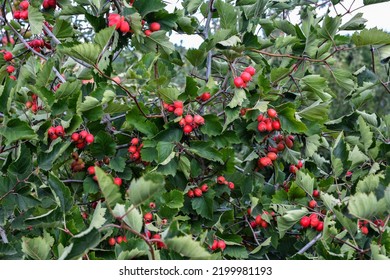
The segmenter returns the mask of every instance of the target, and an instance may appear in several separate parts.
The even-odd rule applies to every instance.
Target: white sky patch
[[[352,17],[358,13],[363,13],[363,18],[367,19],[366,28],[372,28],[376,27],[390,32],[390,2],[382,3],[366,6],[355,11],[352,11],[362,6],[363,6],[363,0],[345,0],[341,2],[347,10],[353,2],[351,10],[352,14],[346,14],[342,19],[342,24],[348,22]],[[174,31],[170,36],[170,41],[175,44],[181,45],[187,48],[198,48],[203,41],[203,39],[198,35],[179,34]],[[182,9],[182,0],[164,0],[167,4],[166,10],[173,12],[175,8]],[[298,23],[300,20],[299,15],[295,12],[290,12],[290,19],[293,24]],[[344,14],[346,11],[340,4],[336,5],[336,9],[339,14]],[[336,13],[332,7],[330,16],[335,17]],[[326,8],[321,10],[326,13]],[[198,19],[202,21],[202,18]]]

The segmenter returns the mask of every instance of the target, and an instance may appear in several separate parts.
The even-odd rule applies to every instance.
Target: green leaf
[[[137,208],[132,205],[129,206],[126,210],[125,205],[119,204],[117,204],[113,210],[113,212],[116,217],[120,217],[124,216],[123,220],[129,227],[138,232],[142,232],[141,231],[143,224],[143,219],[141,214]],[[128,211],[129,211],[126,215],[124,214]],[[128,210],[131,209],[130,211]]]
[[[174,145],[173,143],[169,142],[158,142],[156,146],[157,151],[158,155],[158,163],[162,164],[165,161],[170,157],[173,151]],[[167,161],[166,163],[168,163]]]
[[[358,192],[366,193],[368,194],[372,192],[376,193],[375,192],[377,188],[378,188],[381,177],[378,175],[371,174],[367,176],[362,180],[361,180],[357,183],[356,190]]]
[[[348,159],[351,163],[350,169],[353,169],[369,159],[365,154],[361,152],[357,146],[355,146],[353,150],[349,153]]]
[[[111,159],[110,161],[109,168],[117,172],[123,172],[126,166],[126,160],[122,157],[115,157]]]
[[[63,154],[68,148],[71,144],[70,140],[65,142],[57,142],[47,151],[46,152],[42,151],[39,153],[37,158],[38,166],[42,169],[46,171],[48,171],[52,169],[54,163],[59,157],[63,155]]]
[[[134,179],[131,183],[128,192],[128,197],[131,202],[136,206],[142,203],[151,197],[157,192],[163,188],[165,184],[164,178],[161,174],[157,173],[149,173],[137,179]]]
[[[278,228],[279,230],[279,234],[280,238],[284,238],[283,237],[288,230],[292,227],[304,216],[308,214],[308,210],[305,208],[302,209],[292,210],[287,211],[283,216],[279,216],[277,219]]]
[[[178,100],[178,97],[180,94],[179,90],[176,88],[161,88],[163,89],[159,89],[158,92],[161,98],[167,103],[172,103],[177,100]]]
[[[129,125],[148,136],[148,137],[152,137],[156,135],[158,131],[158,129],[156,125],[152,122],[143,117],[136,108],[131,109],[126,116],[126,120],[125,125]]]
[[[210,259],[211,257],[210,253],[207,252],[205,248],[201,246],[199,242],[194,241],[191,237],[192,236],[181,236],[179,237],[175,237],[165,240],[165,242],[168,248],[178,253],[183,256],[188,257],[188,258],[197,260],[204,259]]]
[[[29,176],[33,171],[33,163],[32,159],[31,152],[25,145],[22,145],[19,157],[12,162],[9,166],[7,171],[7,175],[10,177],[17,179],[18,181],[22,181],[29,177]]]
[[[222,165],[223,161],[221,155],[216,149],[212,147],[213,143],[212,142],[198,141],[192,141],[191,144],[190,148],[188,150],[199,156],[209,160],[212,161],[216,161],[221,163]]]
[[[99,231],[94,228],[87,234],[77,238],[75,237],[71,239],[71,245],[66,248],[68,248],[65,252],[64,254],[59,257],[60,260],[67,259],[72,259],[72,260],[81,258],[84,255],[91,249],[92,249],[99,245],[100,241],[100,235]]]
[[[94,229],[98,230],[99,229],[104,225],[107,220],[105,218],[106,210],[108,209],[101,207],[101,203],[99,202],[96,207],[94,211],[92,219],[88,228],[85,230],[81,232],[76,235],[74,235],[74,238],[79,238],[83,236],[87,235]]]
[[[174,209],[178,209],[182,207],[183,207],[184,199],[183,194],[181,191],[175,190],[173,190],[169,192],[163,194],[162,197],[164,201],[164,205],[170,208]]]
[[[349,165],[347,161],[348,159],[348,155],[349,155],[346,144],[344,140],[344,136],[342,131],[335,141],[334,145],[332,149],[331,159],[332,163],[332,168],[335,175],[336,176],[340,176],[343,172],[343,171],[347,169]]]
[[[159,50],[163,51],[166,55],[168,55],[175,51],[174,45],[170,42],[168,37],[166,35],[166,31],[162,30],[153,32],[150,36],[149,36],[145,38],[145,43],[144,47],[148,49],[148,50],[152,50],[153,48],[154,52],[156,48],[156,44],[159,48]]]
[[[226,255],[235,259],[244,260],[242,259],[247,259],[249,254],[248,253],[246,247],[242,246],[232,245],[228,246],[227,246],[224,251],[224,255]]]
[[[212,114],[208,114],[210,115],[205,115],[203,116],[205,120],[205,124],[200,128],[201,132],[209,136],[216,136],[221,134],[223,129],[222,125],[219,119],[216,115]]]
[[[287,103],[277,107],[276,110],[277,110],[282,129],[288,132],[293,133],[298,133],[305,132],[307,129],[306,125],[300,121],[297,120],[295,116],[295,110],[292,106],[292,105]]]
[[[367,195],[366,193],[357,193],[350,198],[348,206],[348,209],[351,215],[361,219],[367,219],[369,220],[375,216],[379,211],[378,207],[378,202],[374,194],[372,192]]]
[[[362,116],[359,116],[358,120],[360,135],[361,135],[360,140],[361,143],[363,143],[364,151],[365,149],[366,153],[371,146],[373,142],[373,134],[371,131],[369,126],[367,125]]]
[[[280,81],[280,79],[282,79],[286,77],[286,76],[290,71],[290,69],[288,68],[281,67],[277,68],[272,68],[270,76],[271,82]]]
[[[318,75],[307,75],[300,80],[300,83],[304,91],[307,91],[312,93],[319,97],[322,101],[326,101],[330,99],[331,98],[330,94],[325,91],[327,88],[327,81],[325,78]]]
[[[104,49],[109,42],[113,35],[115,31],[115,26],[113,26],[103,29],[97,33],[94,39],[94,42],[98,45],[99,45],[102,50]]]
[[[238,88],[234,89],[234,95],[231,101],[229,102],[228,107],[233,108],[238,107],[236,106],[241,106],[243,102],[247,99],[246,93],[244,89],[236,89]]]
[[[305,152],[306,156],[311,157],[315,154],[321,144],[320,141],[320,136],[316,134],[313,135],[308,137],[307,136],[306,141]]]
[[[67,213],[72,207],[73,203],[73,199],[70,192],[69,188],[64,185],[54,173],[50,172],[49,174],[48,183],[53,193],[57,199],[58,200],[58,204],[61,208],[63,213]]]
[[[209,189],[207,192],[200,197],[193,198],[191,201],[192,207],[196,212],[196,213],[202,217],[210,220],[213,219],[213,214],[214,208],[213,210],[214,204],[214,199],[215,193],[214,191]]]
[[[139,257],[146,256],[148,255],[148,252],[145,250],[140,250],[137,248],[136,248],[129,251],[121,251],[117,257],[116,259],[119,260],[126,260],[139,259]]]
[[[300,170],[299,170],[296,175],[296,183],[310,196],[312,196],[313,192],[314,182],[315,184],[315,179],[313,178],[308,174],[304,173]]]
[[[214,6],[217,10],[220,18],[220,28],[225,29],[231,29],[236,30],[237,20],[237,14],[234,7],[231,5],[221,0],[217,0],[214,5]]]
[[[322,28],[319,33],[321,36],[329,40],[333,40],[333,39],[337,32],[339,25],[340,27],[341,21],[341,17],[339,16],[333,18],[326,15],[324,20]]]
[[[363,13],[358,13],[355,15],[347,22],[340,27],[340,30],[360,30],[364,28],[367,21],[366,19],[362,18],[363,17]],[[387,1],[389,0],[385,0]]]
[[[141,15],[143,19],[147,14],[148,14],[152,12],[157,12],[163,9],[166,5],[160,0],[150,0],[146,1],[134,1],[133,6]]]
[[[18,119],[12,119],[6,124],[7,125],[0,128],[0,135],[4,136],[6,139],[5,144],[8,145],[19,140],[32,140],[37,138],[37,136],[34,131],[30,126],[29,124],[25,122]]]
[[[98,159],[102,159],[106,156],[110,157],[115,155],[116,151],[116,144],[109,134],[103,131],[99,131],[97,135],[96,135],[94,139],[94,143],[90,145],[90,150],[93,156]]]
[[[357,230],[356,223],[350,219],[348,218],[340,212],[334,209],[335,210],[333,210],[335,214],[337,219],[346,230],[353,236],[355,235]]]
[[[114,184],[112,177],[108,175],[99,167],[95,166],[95,172],[97,177],[100,190],[101,190],[107,204],[110,208],[112,208],[118,203],[122,203],[121,193],[120,192],[118,186]]]
[[[74,34],[74,30],[73,30],[71,22],[58,18],[57,17],[56,22],[53,27],[53,34],[57,37],[55,38],[62,39],[72,37]]]
[[[375,27],[376,28],[362,30],[360,33],[354,33],[352,37],[352,42],[357,46],[375,45],[390,44],[390,34]]]
[[[65,54],[70,56],[70,57],[78,59],[94,66],[97,62],[98,57],[102,50],[100,46],[96,44],[88,43],[83,43],[70,48],[63,48],[59,49],[59,51]]]
[[[28,238],[24,236],[22,238],[22,252],[26,255],[35,260],[45,260],[50,259],[51,249],[54,243],[54,238],[50,236],[51,235],[46,232],[45,231],[43,237]]]
[[[375,4],[386,2],[390,1],[390,0],[363,0],[363,3],[365,6]]]
[[[354,78],[351,72],[343,69],[335,69],[335,70],[331,72],[336,81],[337,84],[342,88],[348,91],[352,91],[355,87],[355,85]]]
[[[32,34],[37,35],[42,33],[43,23],[45,20],[45,19],[39,9],[33,6],[34,5],[29,5],[28,10],[28,19],[31,29]]]
[[[195,67],[201,66],[204,62],[207,56],[207,52],[203,49],[201,48],[199,49],[189,49],[186,54],[186,57],[191,64]]]

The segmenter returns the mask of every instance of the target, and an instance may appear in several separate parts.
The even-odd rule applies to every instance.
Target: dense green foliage
[[[15,11],[21,12],[20,2],[6,0],[2,6],[2,52],[0,59],[0,259],[387,259],[390,255],[390,169],[388,165],[390,150],[389,80],[390,34],[378,29],[365,29],[365,19],[349,1],[181,0],[183,7],[168,13],[162,0],[109,1],[59,0],[56,9],[46,7],[48,1],[31,1],[28,11],[28,20],[15,20]],[[172,32],[199,36],[204,39],[199,48],[184,49],[171,43],[168,38]],[[291,24],[287,15],[293,11],[300,11],[300,24]],[[158,22],[161,28],[146,35],[144,30],[153,29],[152,22]],[[344,7],[355,16],[346,22]],[[341,13],[332,17],[329,13],[334,8]],[[249,80],[243,87],[238,77]],[[365,5],[383,1],[366,0]]]

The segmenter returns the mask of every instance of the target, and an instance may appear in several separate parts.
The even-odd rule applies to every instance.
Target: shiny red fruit
[[[15,71],[15,67],[11,65],[9,65],[8,67],[7,65],[6,71],[10,74],[14,72]]]
[[[93,166],[89,166],[87,170],[87,171],[89,175],[94,175],[95,173],[95,167]]]
[[[267,155],[267,157],[273,161],[275,161],[277,158],[277,154],[273,152],[269,152]]]
[[[116,241],[114,237],[112,237],[108,239],[108,242],[110,246],[114,246],[116,243]]]
[[[149,26],[150,31],[155,32],[155,31],[159,31],[161,27],[161,25],[157,22],[152,22]]]
[[[116,242],[119,244],[121,244],[123,241],[123,237],[121,236],[117,236],[116,238]]]
[[[232,190],[235,188],[235,184],[233,182],[229,182],[228,184],[228,188]]]
[[[75,142],[79,140],[80,138],[80,137],[79,133],[76,132],[72,134],[71,137],[72,141],[76,141]]]
[[[115,185],[120,186],[122,185],[122,179],[118,177],[115,177],[117,178],[113,178],[115,179],[113,180]]]
[[[199,115],[195,115],[193,119],[195,123],[195,124],[200,125],[204,125],[205,121],[203,117]]]
[[[182,116],[183,114],[183,108],[178,107],[174,110],[174,114],[177,116]]]
[[[123,21],[120,26],[119,30],[123,33],[128,33],[130,31],[130,27],[128,22],[127,21]]]
[[[310,202],[309,200],[308,206],[311,208],[315,208],[317,206],[317,202],[315,200],[311,200]]]
[[[183,101],[174,101],[173,105],[174,105],[175,108],[183,108],[184,104],[183,105]]]
[[[323,231],[324,224],[321,220],[321,223],[320,221],[316,227],[316,231],[320,231],[319,232]]]
[[[153,214],[149,212],[144,215],[144,220],[147,222],[149,222],[153,220]]]
[[[150,208],[153,209],[157,206],[156,205],[154,202],[150,202],[149,205]]]
[[[280,130],[281,129],[281,125],[279,120],[276,120],[272,122],[272,126],[274,130]]]
[[[86,142],[89,144],[93,143],[94,141],[94,136],[92,134],[88,134],[85,138]]]
[[[79,135],[81,139],[85,139],[88,134],[88,132],[84,130],[80,132]]]
[[[246,83],[250,81],[251,81],[252,77],[253,76],[249,74],[251,73],[246,72],[242,72],[240,76],[242,80]]]
[[[319,197],[320,195],[320,191],[318,190],[313,190],[313,197]]]
[[[139,139],[138,138],[134,138],[131,140],[131,144],[135,146],[139,144]]]
[[[238,88],[242,88],[244,84],[244,82],[242,78],[240,77],[236,77],[234,80],[234,85]]]
[[[221,241],[218,241],[218,248],[221,249],[222,252],[226,247],[226,243],[222,240],[219,240]]]
[[[6,51],[5,53],[4,51],[3,57],[5,61],[11,61],[13,58],[13,54],[10,52]]]
[[[197,197],[201,197],[203,193],[201,189],[199,188],[195,188],[194,191],[194,195]]]
[[[207,192],[208,190],[208,185],[207,184],[203,184],[200,188],[203,193]]]
[[[320,221],[319,222],[318,218],[312,218],[310,221],[310,226],[313,228],[315,228],[319,225]]]
[[[361,230],[362,234],[367,235],[369,231],[367,227],[366,226],[362,226],[360,230]]]
[[[223,176],[219,176],[217,179],[217,183],[220,184],[224,184],[226,180]]]
[[[302,217],[300,221],[300,225],[304,228],[305,228],[309,227],[311,223],[311,219],[309,217],[305,216],[303,217]]]
[[[216,240],[214,240],[212,245],[211,248],[212,252],[213,251],[217,249],[218,249],[218,241]]]
[[[193,127],[190,125],[186,124],[183,129],[183,132],[186,134],[188,134],[192,132],[193,131]]]
[[[22,10],[27,10],[29,6],[29,2],[27,1],[22,1],[19,6]]]
[[[244,71],[248,73],[252,76],[255,75],[256,71],[255,68],[251,67],[253,66],[248,66]]]
[[[193,116],[191,115],[186,115],[185,118],[184,118],[187,124],[191,124],[193,121]]]
[[[257,225],[261,225],[261,224],[263,220],[261,216],[262,215],[257,215],[255,219],[255,221]]]
[[[59,136],[61,137],[65,134],[63,126],[58,126],[56,127],[55,128],[55,133]]]
[[[275,110],[271,108],[267,110],[267,113],[270,118],[275,118],[277,117],[277,113],[276,110]]]
[[[144,31],[144,33],[148,38],[152,33],[152,31],[148,29]]]
[[[193,190],[189,190],[187,193],[187,195],[189,198],[193,198],[194,196],[194,191]]]
[[[268,166],[272,165],[272,160],[268,157],[263,157],[259,159],[259,164],[260,162],[261,166]]]

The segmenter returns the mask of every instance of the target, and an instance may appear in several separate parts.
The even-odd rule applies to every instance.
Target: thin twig
[[[0,235],[3,242],[3,243],[7,244],[5,243],[9,243],[7,237],[5,230],[1,227],[0,228]]]
[[[214,0],[210,0],[209,5],[209,7],[207,19],[205,26],[204,33],[204,38],[207,39],[208,39],[210,30],[210,25],[212,17],[213,9],[213,4]],[[211,74],[212,53],[212,52],[210,49],[207,54],[206,69],[206,78],[208,81]]]
[[[308,243],[301,249],[299,250],[297,254],[302,254],[308,250],[310,248],[322,237],[322,233],[320,233]]]

